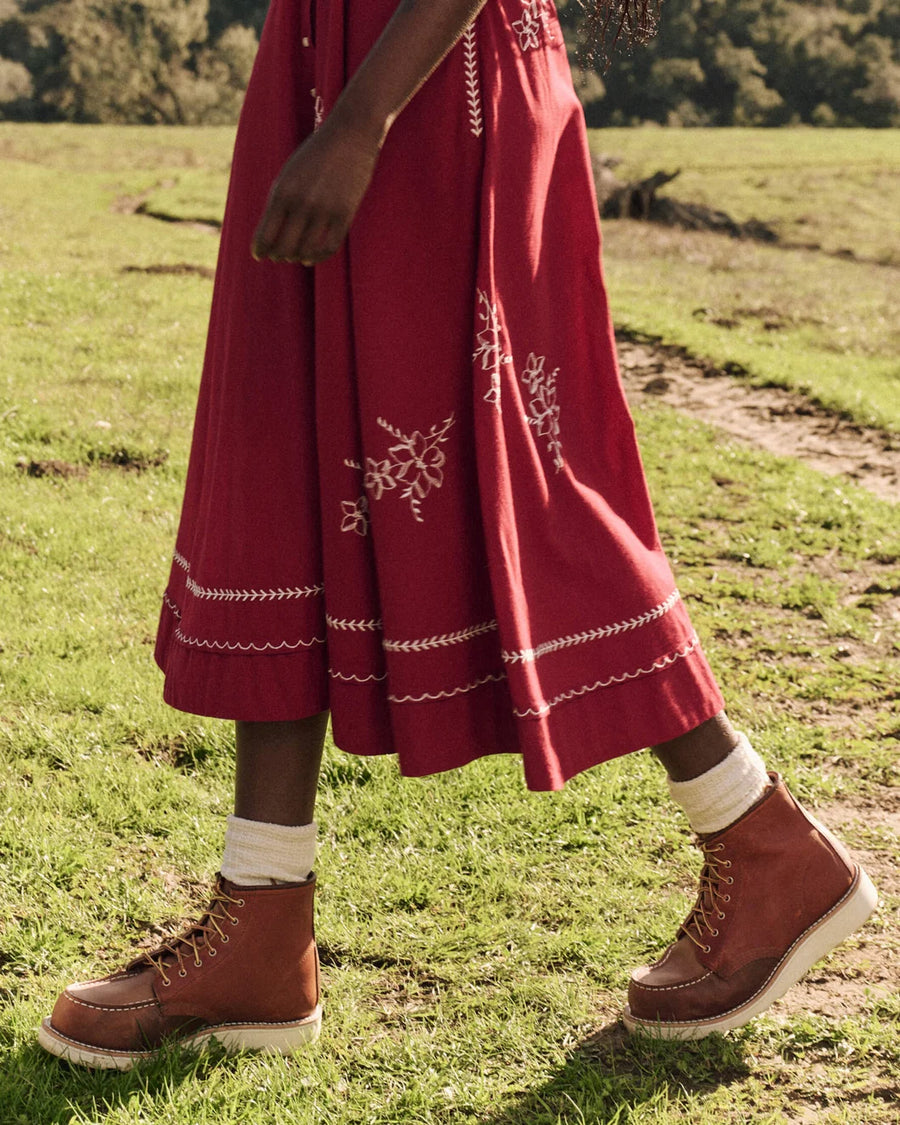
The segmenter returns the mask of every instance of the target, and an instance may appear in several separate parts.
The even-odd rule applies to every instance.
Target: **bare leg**
[[[712,768],[724,760],[738,744],[739,738],[724,712],[720,713],[688,733],[654,747],[653,752],[662,763],[672,781],[679,782],[690,780]]]
[[[235,814],[244,819],[289,826],[307,825],[313,821],[318,780],[328,716],[328,711],[305,719],[282,722],[236,722],[236,751]]]

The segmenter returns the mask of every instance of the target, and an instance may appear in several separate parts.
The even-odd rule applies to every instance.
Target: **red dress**
[[[404,774],[428,775],[498,751],[521,753],[529,787],[549,790],[600,761],[682,734],[719,711],[723,704],[659,543],[630,419],[619,381],[600,263],[599,231],[582,114],[572,87],[562,35],[550,0],[492,0],[393,126],[344,250],[317,268],[252,261],[248,246],[281,164],[329,108],[390,17],[398,0],[273,0],[239,127],[182,519],[156,647],[168,702],[185,711],[240,720],[296,719],[330,708],[336,745],[357,754],[397,753]]]

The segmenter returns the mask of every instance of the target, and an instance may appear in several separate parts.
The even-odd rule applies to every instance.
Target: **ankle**
[[[254,821],[231,815],[226,824],[224,853],[221,866],[222,875],[230,882],[239,886],[260,886],[284,883],[299,883],[307,880],[314,866],[316,847],[316,824],[289,826]]]

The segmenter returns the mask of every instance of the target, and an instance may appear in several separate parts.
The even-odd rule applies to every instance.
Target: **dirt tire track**
[[[622,377],[629,402],[634,406],[654,395],[677,409],[716,426],[737,439],[776,454],[795,457],[829,476],[846,477],[883,499],[896,504],[900,498],[900,435],[857,424],[821,407],[803,395],[774,387],[758,387],[686,355],[680,349],[655,343],[630,340],[620,336],[618,347]]]

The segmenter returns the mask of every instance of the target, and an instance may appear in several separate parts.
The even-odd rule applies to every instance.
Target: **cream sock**
[[[693,831],[702,835],[714,833],[731,825],[760,799],[771,783],[761,757],[754,751],[745,735],[741,734],[737,746],[723,761],[697,777],[684,782],[668,782],[671,797],[684,809]]]
[[[304,882],[314,867],[316,846],[316,823],[295,827],[255,821],[230,815],[227,820],[221,873],[228,880],[242,886]]]

